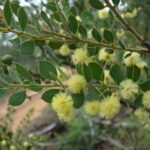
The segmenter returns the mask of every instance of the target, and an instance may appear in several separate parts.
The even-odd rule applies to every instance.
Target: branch
[[[14,34],[26,36],[34,39],[43,40],[54,42],[63,43],[70,43],[68,44],[75,43],[79,43],[86,44],[96,47],[102,47],[111,48],[117,50],[123,50],[120,46],[112,44],[107,44],[102,42],[98,42],[91,40],[87,39],[83,39],[71,37],[67,39],[54,38],[53,36],[53,38],[45,36],[46,35],[34,35],[30,33],[20,31],[8,28],[4,28],[0,27],[0,32],[6,33],[9,32],[16,33]],[[144,53],[149,53],[150,51],[146,50],[148,49],[138,48],[126,48],[125,51],[137,52],[141,53],[146,52]],[[60,33],[59,35],[61,35]]]
[[[105,0],[105,1],[107,5],[112,11],[120,21],[126,28],[137,40],[141,42],[141,44],[145,47],[150,51],[150,44],[146,41],[145,41],[143,37],[132,28],[125,19],[122,18],[122,17],[116,9],[116,7],[111,4],[109,0]]]

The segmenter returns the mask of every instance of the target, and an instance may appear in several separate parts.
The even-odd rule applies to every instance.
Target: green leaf
[[[6,89],[0,88],[0,98],[2,98],[5,94],[6,93]]]
[[[140,107],[142,107],[142,99],[143,95],[139,95],[139,97],[138,95],[134,101],[134,104],[133,105],[136,109]]]
[[[50,103],[52,102],[52,98],[61,90],[55,89],[51,89],[47,90],[47,91],[43,93],[42,97],[41,97],[45,102]]]
[[[105,40],[110,43],[113,43],[115,38],[114,37],[113,33],[110,31],[105,29],[104,32],[104,34],[103,35]]]
[[[52,42],[50,40],[49,45],[52,49],[58,49],[65,43]]]
[[[93,27],[92,34],[93,38],[99,42],[101,41],[101,37],[98,31],[94,28]]]
[[[45,6],[50,10],[54,12],[57,11],[56,4],[52,2],[48,2]]]
[[[94,8],[100,10],[104,8],[104,7],[103,3],[98,0],[89,0],[90,5]]]
[[[27,21],[28,21],[26,13],[23,7],[20,7],[18,10],[18,15],[17,13],[18,17],[19,23],[22,30],[24,31],[27,25]]]
[[[92,73],[88,67],[87,65],[83,64],[77,64],[76,67],[77,72],[81,75],[82,75],[87,79],[85,80],[90,81],[92,78]]]
[[[20,49],[21,53],[25,55],[32,55],[34,51],[35,48],[35,44],[33,40],[30,40],[26,41],[22,43],[21,42]]]
[[[69,9],[69,13],[73,15],[74,16],[78,15],[77,14],[76,10],[74,6],[73,6]]]
[[[33,80],[33,79],[30,73],[23,67],[19,64],[16,64],[16,69],[19,74],[24,78],[32,82]]]
[[[20,91],[18,92],[17,92],[10,96],[9,101],[9,105],[17,106],[22,104],[25,100],[26,96],[26,92],[24,91]]]
[[[16,2],[12,2],[11,4],[11,8],[14,14],[17,15],[18,10],[20,7],[18,3]]]
[[[128,78],[134,80],[132,81],[137,81],[139,78],[141,74],[141,73],[140,69],[136,66],[130,66],[132,67],[127,67],[127,76]]]
[[[9,26],[11,23],[12,17],[12,13],[10,5],[10,1],[8,0],[5,1],[4,10],[4,16],[7,23]]]
[[[88,65],[88,66],[90,70],[92,73],[92,78],[96,80],[103,80],[103,76],[104,74],[103,69],[99,64],[95,63],[91,63],[89,64]]]
[[[110,71],[110,74],[111,76],[117,84],[118,84],[125,79],[125,74],[123,69],[124,68],[118,65],[113,65]]]
[[[51,28],[50,20],[44,11],[41,11],[41,16],[45,23]]]
[[[39,64],[39,71],[44,77],[48,79],[55,80],[57,79],[57,71],[54,65],[47,61],[40,61]]]
[[[119,5],[120,1],[121,0],[112,0],[114,5],[117,5],[115,6]]]
[[[87,33],[86,29],[83,25],[79,25],[79,26],[78,30],[80,34],[84,37],[87,37]]]
[[[7,69],[9,73],[9,75],[13,81],[15,81],[19,83],[21,83],[21,79],[19,78],[19,74],[16,72],[17,71],[10,67],[7,67]]]
[[[140,85],[140,87],[143,91],[147,91],[150,90],[150,80],[147,81]]]
[[[99,98],[100,94],[96,88],[91,85],[93,84],[89,84],[87,90],[85,94],[85,98],[87,101],[96,100],[100,98],[100,96]]]
[[[20,39],[18,38],[17,38],[10,40],[10,41],[16,49],[20,49]]]
[[[78,28],[78,23],[76,19],[72,14],[70,17],[69,15],[69,25],[68,25],[71,32],[75,34],[77,32]]]
[[[80,94],[72,94],[73,101],[74,101],[73,105],[75,108],[79,108],[83,105],[84,101],[84,96],[83,92],[78,93]]]

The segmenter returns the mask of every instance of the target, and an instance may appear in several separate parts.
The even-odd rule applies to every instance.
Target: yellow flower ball
[[[71,55],[70,54],[71,52],[69,48],[65,43],[62,47],[60,47],[59,51],[60,55],[65,56]]]
[[[134,113],[137,118],[141,120],[149,120],[149,113],[145,110],[143,108],[139,108],[137,109],[136,109]]]
[[[100,19],[104,19],[108,18],[109,14],[108,8],[103,9],[98,11],[98,15]]]
[[[92,115],[98,115],[100,112],[100,102],[98,100],[94,100],[92,101],[86,102],[84,106],[84,109],[87,114]]]
[[[120,38],[124,36],[125,35],[125,31],[122,29],[118,30],[117,29],[116,35],[119,39]]]
[[[150,91],[148,91],[144,93],[143,97],[143,101],[142,101],[145,108],[150,109]]]
[[[132,65],[135,65],[141,61],[140,54],[136,52],[132,52],[132,53],[131,52],[127,52],[124,54],[124,63],[126,66],[132,66]],[[127,56],[127,55],[130,55],[130,56]],[[127,56],[127,57],[126,56]]]
[[[110,96],[112,97],[107,97],[101,102],[100,109],[100,115],[105,118],[107,119],[111,119],[117,115],[119,113],[121,105],[118,97],[116,96]]]
[[[120,93],[123,99],[124,98],[126,100],[133,100],[135,97],[139,92],[139,87],[136,83],[129,79],[125,80],[120,83]]]
[[[84,49],[80,48],[78,49],[76,49],[73,54],[72,57],[73,64],[76,65],[79,63],[83,63],[87,64],[91,62],[92,62],[92,58],[88,56],[87,50],[83,48]]]
[[[85,78],[84,77],[84,76],[79,75],[75,74],[77,75],[72,75],[67,82],[67,84],[72,93],[77,94],[75,93],[80,93],[80,91],[85,89],[87,85],[87,82]]]
[[[53,97],[52,102],[52,107],[53,109],[57,114],[60,119],[66,121],[70,121],[73,115],[73,101],[71,96],[66,94],[66,93],[61,92],[57,94]]]
[[[108,63],[113,63],[117,61],[117,57],[115,53],[111,53],[113,54],[107,52],[105,48],[104,48],[100,50],[98,55],[98,59],[101,61],[106,61]]]

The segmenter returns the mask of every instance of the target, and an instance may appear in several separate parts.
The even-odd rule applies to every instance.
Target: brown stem
[[[141,44],[145,47],[150,51],[150,44],[146,41],[145,41],[143,37],[132,28],[125,19],[122,18],[122,17],[116,9],[116,7],[111,4],[109,0],[105,0],[105,1],[107,5],[112,11],[120,21],[126,28],[137,40],[141,42]]]

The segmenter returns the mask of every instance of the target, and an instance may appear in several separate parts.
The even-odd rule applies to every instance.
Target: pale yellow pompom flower
[[[150,109],[150,91],[148,91],[144,93],[143,96],[143,101],[142,101],[145,108]]]
[[[145,61],[141,60],[141,61],[136,64],[136,66],[140,69],[144,69],[142,68],[148,67],[148,65]]]
[[[101,61],[106,61],[108,63],[112,63],[117,62],[117,57],[115,53],[108,53],[105,48],[104,48],[100,50],[98,55],[98,59]]]
[[[122,38],[125,34],[125,31],[122,29],[118,30],[117,29],[116,35],[118,38]]]
[[[87,82],[85,78],[83,78],[85,77],[77,74],[76,75],[72,75],[67,82],[67,84],[71,92],[77,94],[75,93],[80,93],[80,91],[85,89],[87,85]]]
[[[65,43],[64,45],[60,47],[59,51],[60,55],[65,56],[66,56],[70,55],[71,51],[67,45]]]
[[[132,12],[127,12],[125,15],[125,17],[132,18],[136,17],[138,13],[138,9],[136,8],[134,8]]]
[[[123,99],[124,98],[126,100],[131,100],[132,101],[139,92],[139,87],[136,83],[129,79],[127,79],[123,81],[120,83],[120,93]]]
[[[98,11],[98,15],[100,19],[104,19],[108,18],[109,14],[108,8],[104,8],[104,9]]]
[[[89,101],[85,103],[84,108],[85,112],[90,115],[98,115],[100,112],[100,104],[99,100],[92,100],[94,101]]]
[[[145,110],[143,108],[139,108],[137,109],[136,109],[134,113],[137,118],[141,120],[149,120],[149,113]]]
[[[126,52],[124,55],[124,63],[126,66],[130,66],[135,65],[141,61],[140,54],[136,52],[134,52],[130,53],[132,52]],[[128,55],[130,56],[127,56]]]
[[[103,81],[105,85],[108,85],[114,83],[114,82],[111,76],[110,75],[110,71],[108,70],[104,70],[104,81]]]
[[[100,115],[105,118],[107,119],[111,119],[117,115],[119,113],[121,105],[119,99],[119,97],[117,96],[110,96],[112,97],[107,97],[101,102],[100,107]]]
[[[84,48],[78,48],[80,49],[76,49],[73,54],[72,57],[73,64],[76,65],[79,63],[83,63],[87,64],[93,61],[92,58],[93,57],[89,57],[86,49]]]
[[[73,101],[71,96],[66,94],[66,93],[61,92],[57,94],[53,97],[52,102],[52,106],[53,110],[57,113],[58,117],[62,120],[67,121],[71,120],[71,119],[73,115]]]

